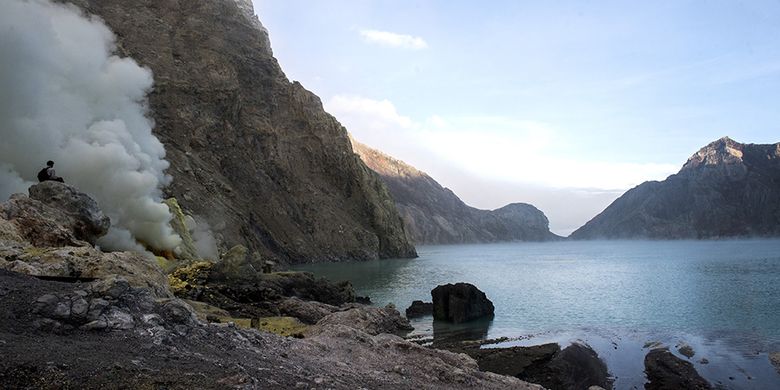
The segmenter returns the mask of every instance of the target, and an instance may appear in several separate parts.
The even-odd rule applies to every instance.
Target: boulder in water
[[[534,383],[538,383],[547,388],[554,389],[585,389],[591,386],[597,386],[603,388],[611,388],[607,366],[590,346],[578,343],[573,343],[558,353],[548,362],[542,365],[530,367],[520,378]]]
[[[457,283],[438,286],[431,291],[433,302],[433,314],[435,320],[441,320],[456,323],[460,323],[483,317],[492,316],[494,313],[494,305],[483,292],[473,285],[466,283]]]
[[[645,384],[645,390],[660,390],[683,389],[703,390],[712,388],[709,383],[698,374],[693,365],[693,364],[677,357],[665,348],[651,350],[646,356],[644,361],[647,378],[649,382]]]
[[[433,312],[433,303],[429,302],[424,302],[420,300],[416,300],[412,302],[411,306],[407,308],[405,312],[407,318],[411,318],[420,317],[427,315],[431,315]]]

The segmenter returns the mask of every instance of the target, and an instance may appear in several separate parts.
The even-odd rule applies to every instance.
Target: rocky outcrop
[[[480,348],[480,343],[468,344],[465,348],[456,344],[451,344],[448,349],[458,352],[462,351],[475,359],[481,370],[512,376],[538,384],[550,389],[573,390],[588,389],[592,386],[609,389],[611,385],[606,365],[599,357],[593,349],[586,345],[578,343],[574,343],[562,350],[558,344],[552,343],[526,347],[492,348]]]
[[[489,317],[493,315],[494,311],[494,304],[487,298],[486,294],[471,284],[463,283],[442,285],[438,286],[431,291],[433,302],[433,315],[435,320],[447,321],[454,323],[460,323],[484,317]]]
[[[94,282],[68,293],[46,294],[37,298],[32,307],[32,313],[38,317],[34,322],[36,328],[62,333],[79,329],[88,331],[105,330],[125,330],[145,328],[146,332],[154,332],[153,328],[169,324],[169,331],[174,325],[191,326],[196,325],[196,315],[184,302],[177,300],[156,301],[148,290],[132,288],[125,278],[114,276]]]
[[[514,203],[492,211],[476,209],[465,204],[450,190],[443,187],[428,175],[403,162],[357,142],[353,138],[352,142],[354,150],[371,169],[378,173],[388,188],[404,221],[408,233],[416,244],[441,244],[516,241],[546,241],[560,238],[549,231],[549,222],[544,214],[532,205],[521,203]]]
[[[274,317],[283,315],[296,317],[307,323],[314,323],[332,311],[334,307],[355,301],[354,291],[350,283],[332,283],[323,278],[316,278],[312,273],[298,272],[254,273],[236,277],[224,274],[223,269],[216,264],[202,260],[176,270],[168,277],[174,294],[179,298],[204,302],[228,311],[233,317],[250,318]],[[294,297],[298,300],[289,300]]]
[[[702,148],[688,160],[679,172],[660,182],[654,181],[644,183],[628,191],[597,216],[573,233],[571,237],[577,239],[626,238],[683,239],[753,236],[780,236],[780,143],[767,145],[755,144],[742,144],[725,137]]]
[[[106,278],[116,275],[123,277],[132,287],[148,289],[154,296],[162,298],[173,296],[168,286],[168,279],[153,259],[143,254],[131,252],[118,252],[104,253],[92,247],[71,247],[39,248],[17,244],[13,245],[6,245],[0,244],[0,268],[29,275],[59,280],[90,280]]]
[[[413,329],[408,320],[400,315],[400,313],[393,307],[389,306],[381,308],[360,305],[349,309],[335,312],[324,317],[309,331],[308,335],[316,335],[323,331],[323,329],[333,326],[344,326],[352,328],[371,335],[378,335],[383,333],[390,334],[397,334],[401,335],[407,333]]]
[[[521,377],[525,375],[531,367],[544,365],[553,359],[553,357],[561,351],[560,346],[555,343],[549,343],[540,345],[525,347],[493,348],[470,348],[465,352],[475,359],[482,370],[495,373],[517,377]]]
[[[651,350],[645,357],[645,371],[648,381],[645,385],[645,390],[664,390],[681,389],[704,390],[712,388],[709,383],[700,376],[696,371],[692,363],[688,362],[677,357],[667,349],[663,348]]]
[[[43,278],[76,281],[85,281],[109,278],[117,275],[124,278],[130,286],[149,289],[153,296],[161,298],[172,297],[167,278],[153,258],[147,254],[131,252],[117,252],[105,253],[89,244],[107,232],[110,221],[102,213],[93,199],[74,188],[57,182],[48,181],[31,187],[29,197],[22,194],[14,194],[8,202],[0,203],[0,268]]]
[[[308,300],[303,300],[297,297],[290,297],[281,300],[277,305],[281,315],[294,317],[306,324],[315,324],[330,314],[341,310],[339,306],[329,305],[321,302]]]
[[[82,285],[42,280],[4,270],[0,270],[0,375],[0,382],[6,388],[38,388],[43,387],[74,388],[252,388],[275,389],[310,388],[352,389],[363,388],[406,389],[412,388],[439,389],[457,388],[543,390],[539,387],[514,378],[480,371],[475,361],[465,355],[423,347],[389,334],[372,335],[344,324],[324,325],[317,334],[305,339],[285,338],[271,333],[238,328],[230,324],[207,324],[197,320],[191,308],[177,299],[158,301],[143,291],[130,287],[119,278],[107,283]]]
[[[66,184],[53,181],[47,181],[29,187],[29,197],[22,194],[15,194],[6,202],[0,205],[0,217],[13,224],[20,237],[38,247],[94,244],[98,238],[106,234],[110,226],[110,220],[100,209],[95,201],[87,195]]]
[[[400,218],[382,183],[352,152],[346,131],[337,120],[323,110],[320,99],[298,83],[289,81],[273,56],[267,32],[255,16],[250,1],[219,0],[165,1],[131,0],[69,0],[80,8],[103,19],[116,35],[120,52],[152,70],[156,82],[150,97],[150,114],[155,123],[154,133],[165,146],[173,180],[165,195],[176,197],[181,207],[208,221],[218,240],[226,247],[242,244],[266,258],[292,263],[406,257],[415,257],[415,250],[407,238]]]
[[[612,388],[606,364],[601,360],[593,349],[586,345],[577,343],[573,343],[552,357],[550,361],[542,365],[536,365],[531,367],[519,378],[540,384],[551,389],[566,389],[571,390],[586,389],[592,386],[596,386],[607,389]]]
[[[406,317],[411,318],[420,317],[433,314],[433,302],[424,302],[419,300],[415,300],[405,311]]]

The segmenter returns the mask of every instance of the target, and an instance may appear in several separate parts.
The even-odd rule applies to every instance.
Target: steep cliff
[[[450,190],[443,187],[431,177],[409,165],[353,140],[353,148],[368,166],[378,173],[388,188],[402,216],[407,230],[414,242],[422,244],[443,244],[512,241],[546,241],[560,238],[549,231],[549,222],[543,213],[532,205],[520,203],[514,203],[492,211],[482,210],[468,206]]]
[[[177,198],[182,207],[207,220],[225,246],[242,243],[266,256],[287,262],[330,261],[415,256],[415,250],[406,237],[401,220],[382,183],[352,152],[346,131],[337,120],[323,110],[320,99],[296,82],[289,81],[273,56],[267,32],[255,16],[250,0],[71,0],[87,13],[99,16],[116,33],[119,53],[131,57],[154,72],[155,86],[150,98],[151,116],[156,122],[155,132],[166,148],[173,182],[166,191]]]
[[[625,193],[600,214],[573,233],[570,237],[580,239],[613,238],[706,238],[752,236],[780,236],[780,144],[742,144],[725,137],[706,146],[689,158],[680,171],[661,182],[654,181],[641,184]]]

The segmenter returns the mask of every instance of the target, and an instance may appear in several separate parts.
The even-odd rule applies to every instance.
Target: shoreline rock
[[[460,323],[484,317],[488,317],[493,315],[495,309],[493,304],[482,291],[473,285],[468,283],[457,283],[438,286],[431,291],[433,302],[433,315],[435,320],[440,320],[455,323]]]
[[[780,374],[780,352],[772,352],[774,353],[770,353],[768,357],[771,363]]]
[[[659,348],[650,351],[645,357],[644,364],[648,381],[645,385],[645,390],[665,390],[678,389],[707,390],[712,388],[710,384],[698,374],[692,363],[681,359],[677,357],[666,348]]]
[[[420,317],[433,314],[433,302],[424,302],[419,300],[415,300],[405,311],[405,313],[407,318],[413,318]]]

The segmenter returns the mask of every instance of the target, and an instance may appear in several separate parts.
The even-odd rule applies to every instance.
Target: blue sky
[[[780,141],[780,2],[758,1],[571,1],[348,1],[254,0],[256,12],[269,31],[274,52],[287,75],[320,96],[327,110],[336,116],[357,139],[401,159],[425,171],[474,206],[493,209],[513,200],[533,203],[547,213],[554,231],[566,234],[597,213],[623,191],[646,180],[661,179],[674,172],[700,147],[726,134],[741,142],[772,143]]]

